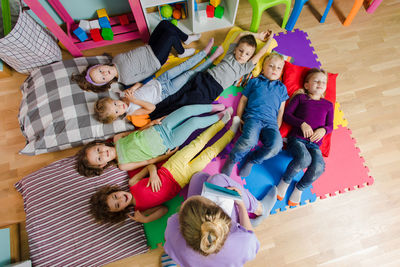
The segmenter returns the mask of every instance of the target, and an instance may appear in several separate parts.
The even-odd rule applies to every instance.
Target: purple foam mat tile
[[[296,29],[292,32],[280,33],[273,38],[278,42],[278,46],[274,50],[280,53],[294,58],[294,64],[298,65],[312,68],[314,67],[319,68],[321,65],[308,37],[307,33],[300,30]]]

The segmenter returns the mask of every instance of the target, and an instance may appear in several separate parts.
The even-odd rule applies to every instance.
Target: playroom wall
[[[125,0],[115,0],[111,1],[107,0],[59,0],[63,5],[67,11],[74,20],[89,19],[97,18],[96,10],[104,7],[109,15],[116,15],[120,14],[125,13],[130,10],[129,2]],[[38,0],[43,6],[46,9],[56,22],[58,24],[62,24],[62,21],[52,8],[47,1],[43,0]],[[33,12],[29,11],[32,16],[40,23],[43,24]]]

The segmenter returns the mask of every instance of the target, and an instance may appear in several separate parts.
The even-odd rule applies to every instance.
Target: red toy
[[[95,29],[91,29],[90,32],[91,37],[95,42],[102,41],[103,39],[100,32],[100,29],[96,28]]]
[[[129,24],[129,20],[127,15],[125,14],[126,15],[122,15],[118,16],[119,20],[121,25],[127,25]]]
[[[207,17],[211,18],[215,16],[214,15],[215,7],[211,5],[207,5],[206,8]]]

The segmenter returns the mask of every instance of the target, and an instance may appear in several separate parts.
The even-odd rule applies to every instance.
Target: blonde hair
[[[194,199],[186,202],[181,210],[179,214],[180,230],[182,235],[186,241],[188,246],[205,256],[215,253],[218,253],[223,246],[229,233],[231,225],[231,219],[220,207],[215,204],[208,204],[198,199]]]
[[[264,58],[263,66],[268,60],[269,60],[275,57],[277,57],[283,61],[284,61],[284,56],[274,51],[272,52]]]
[[[95,118],[99,121],[103,123],[110,123],[117,119],[119,117],[114,114],[110,112],[108,106],[112,104],[113,99],[109,97],[104,97],[106,98],[102,98],[96,101],[94,109],[95,114]]]

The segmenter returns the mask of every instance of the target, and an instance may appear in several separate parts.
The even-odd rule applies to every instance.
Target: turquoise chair
[[[304,5],[308,0],[295,0],[295,3],[291,14],[288,22],[286,26],[286,30],[291,31],[293,30],[294,26],[296,23],[303,7]],[[320,21],[320,23],[324,23],[327,15],[330,9],[333,2],[333,0],[329,0],[324,13]]]
[[[251,5],[253,10],[251,26],[250,27],[250,31],[255,32],[257,32],[260,24],[262,13],[267,9],[273,6],[275,6],[279,4],[285,4],[286,6],[284,17],[283,16],[282,28],[286,28],[285,27],[289,17],[291,4],[291,0],[248,0]]]

